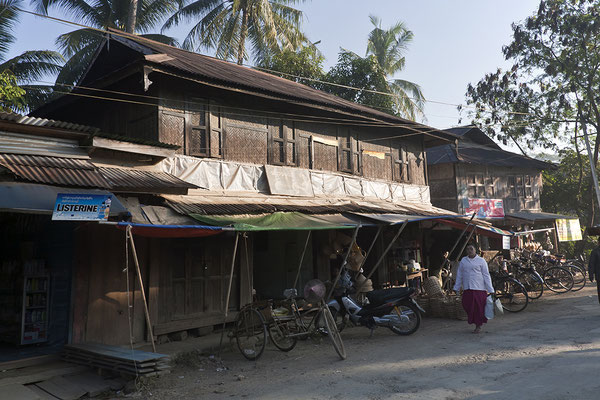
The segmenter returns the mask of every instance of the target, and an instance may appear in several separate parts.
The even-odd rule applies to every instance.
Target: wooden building
[[[463,214],[468,206],[468,199],[502,199],[505,213],[522,211],[541,212],[540,195],[542,188],[542,170],[554,167],[552,164],[503,150],[476,126],[447,129],[459,137],[457,143],[433,147],[427,150],[430,189],[433,204]]]
[[[277,213],[300,213],[332,221],[331,228],[340,226],[346,212],[434,216],[450,214],[430,204],[425,148],[454,142],[455,135],[347,101],[297,83],[242,66],[165,45],[133,35],[110,30],[76,89],[36,110],[32,115],[94,126],[112,135],[109,139],[95,135],[88,139],[96,165],[115,163],[140,170],[169,174],[196,187],[179,194],[165,187],[148,192],[120,190],[118,196],[132,216],[132,222],[171,225],[196,223],[203,218],[261,216]],[[190,239],[140,239],[139,249],[149,296],[149,305],[155,336],[215,325],[224,311],[224,286],[233,248],[233,236],[224,233],[214,238]],[[78,258],[74,285],[75,297],[82,300],[74,308],[73,340],[123,344],[127,338],[126,294],[122,274],[123,234],[108,227],[82,227],[76,238],[84,248],[103,240],[117,250],[109,254],[99,246]],[[235,317],[235,310],[250,300],[252,289],[262,296],[275,297],[294,282],[296,266],[307,236],[301,231],[281,229],[247,234],[240,247],[230,317]],[[334,232],[325,230],[313,233],[301,273],[300,283],[315,277],[329,279],[331,258],[323,249],[335,239]],[[158,144],[178,147],[168,156],[147,153]],[[135,336],[138,341],[146,334],[141,312],[136,313]],[[359,233],[359,244],[366,248],[376,231],[367,229]],[[119,320],[119,333],[102,328]],[[388,233],[381,236],[373,257],[385,247],[381,237],[392,237]],[[389,278],[385,268],[380,269],[380,283]],[[109,275],[105,266],[119,264]],[[419,233],[414,226],[405,232]]]

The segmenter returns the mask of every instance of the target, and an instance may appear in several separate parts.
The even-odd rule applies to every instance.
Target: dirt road
[[[238,352],[223,353],[223,364],[204,358],[191,359],[189,366],[180,365],[170,375],[150,384],[145,390],[131,396],[141,398],[164,399],[224,399],[229,398],[262,399],[552,399],[600,399],[600,308],[593,285],[579,292],[562,295],[546,294],[519,314],[509,314],[488,322],[482,335],[474,335],[466,322],[426,318],[418,332],[410,337],[400,337],[380,327],[371,339],[366,328],[352,328],[342,332],[349,358],[341,362],[326,339],[320,344],[301,342],[291,353],[282,353],[270,345],[258,362],[247,362]]]

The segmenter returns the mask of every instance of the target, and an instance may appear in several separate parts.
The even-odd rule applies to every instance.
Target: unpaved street
[[[530,304],[526,310],[518,314],[509,314],[489,322],[481,335],[473,335],[467,322],[426,318],[419,332],[409,337],[400,337],[385,329],[379,328],[371,339],[366,328],[353,328],[342,332],[349,358],[341,362],[327,340],[318,345],[308,341],[300,343],[291,353],[282,353],[270,345],[258,362],[247,362],[237,351],[223,354],[223,365],[228,368],[222,371],[219,364],[206,358],[191,359],[187,366],[179,365],[170,375],[150,384],[134,397],[161,399],[219,399],[234,398],[257,399],[553,399],[600,399],[600,308],[593,288],[588,286],[581,291],[560,296],[545,292],[543,298]]]

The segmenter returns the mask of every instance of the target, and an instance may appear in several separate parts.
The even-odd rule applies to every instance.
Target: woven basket
[[[444,298],[440,297],[432,297],[434,298],[430,298],[430,302],[431,316],[434,317],[443,317],[444,315]]]
[[[432,297],[441,297],[444,295],[441,286],[439,279],[435,276],[431,276],[424,280],[422,286],[424,291],[427,296]]]
[[[417,299],[417,303],[425,310],[425,314],[426,316],[430,316],[431,313],[430,298],[422,296]]]
[[[455,302],[453,297],[449,297],[445,299],[444,298],[442,309],[443,307],[444,318],[451,319],[456,319],[457,317]]]
[[[455,297],[457,316],[456,314],[457,319],[464,321],[468,321],[468,316],[462,305],[462,301],[461,297],[457,296]]]

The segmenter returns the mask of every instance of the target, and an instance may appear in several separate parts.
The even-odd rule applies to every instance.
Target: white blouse
[[[460,262],[457,272],[456,278],[456,282],[454,286],[454,291],[458,291],[462,288],[464,290],[484,290],[490,293],[494,293],[487,263],[482,257],[478,256],[471,258],[465,256]]]

